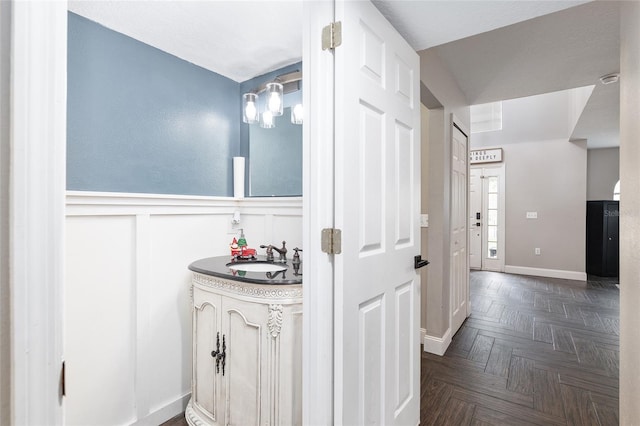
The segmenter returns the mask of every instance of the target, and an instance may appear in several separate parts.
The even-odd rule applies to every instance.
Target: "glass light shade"
[[[302,104],[296,104],[291,110],[291,123],[300,125],[303,124],[304,112]]]
[[[257,103],[258,95],[253,93],[247,93],[243,95],[243,122],[251,124],[257,123],[259,120],[259,116],[257,107]]]
[[[273,114],[269,111],[264,111],[261,115],[262,119],[260,125],[263,128],[274,128],[275,126]]]
[[[273,82],[266,85],[266,110],[271,112],[272,116],[281,116],[283,113],[283,84]]]

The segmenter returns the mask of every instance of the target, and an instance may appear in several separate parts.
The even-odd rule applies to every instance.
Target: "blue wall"
[[[241,92],[239,83],[199,67],[69,12],[68,34],[67,188],[71,190],[226,196],[232,196],[232,157],[240,154]]]

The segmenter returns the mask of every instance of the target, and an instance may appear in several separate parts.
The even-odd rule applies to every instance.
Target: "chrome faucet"
[[[267,261],[274,261],[273,249],[279,253],[279,261],[284,262],[286,262],[286,256],[287,250],[285,241],[283,241],[282,244],[282,248],[278,248],[272,245],[260,245],[260,248],[266,248]]]

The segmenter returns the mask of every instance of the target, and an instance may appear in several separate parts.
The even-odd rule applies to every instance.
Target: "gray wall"
[[[68,112],[67,189],[72,190],[223,196],[232,195],[232,157],[239,154],[240,92],[239,83],[194,65],[74,14],[70,12],[68,40]]]
[[[506,199],[506,210],[505,215],[506,225],[505,234],[506,266],[516,266],[578,272],[585,272],[586,180],[587,153],[585,140],[576,143],[562,139],[547,141],[502,144],[505,165]],[[472,148],[489,147],[478,142],[474,133]],[[538,212],[538,219],[526,219],[527,211]],[[537,247],[541,249],[541,255],[535,255],[533,250]]]
[[[450,179],[451,157],[450,141],[451,137],[451,115],[455,114],[463,126],[470,127],[469,117],[470,111],[469,104],[449,71],[442,62],[433,48],[420,52],[420,73],[421,81],[443,107],[429,112],[428,141],[423,140],[423,144],[428,143],[428,164],[422,164],[422,168],[428,170],[428,193],[422,192],[422,197],[428,199],[429,228],[427,241],[430,264],[426,268],[426,276],[422,273],[422,304],[421,308],[422,328],[426,329],[428,336],[442,338],[449,327],[450,310],[449,306],[450,290],[449,280],[450,258]]]
[[[596,149],[588,150],[587,156],[587,200],[611,200],[613,196],[613,190],[615,185],[619,179],[620,173],[620,148],[614,148]]]
[[[9,311],[10,307],[9,270],[9,184],[10,106],[10,73],[10,62],[11,2],[5,1],[0,1],[0,424],[5,425],[11,424],[11,411],[10,384],[11,364],[10,360],[11,348]]]
[[[640,252],[638,248],[640,237],[640,148],[640,136],[640,72],[640,2],[623,2],[621,9],[621,51],[620,70],[622,77],[620,83],[620,169],[621,181],[620,252],[620,416],[620,425],[638,424],[640,417],[640,362],[640,310],[637,305],[640,300],[640,286],[637,281],[640,276]]]

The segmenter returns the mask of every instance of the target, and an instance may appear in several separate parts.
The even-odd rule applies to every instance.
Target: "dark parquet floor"
[[[582,282],[475,271],[471,273],[470,292],[472,313],[454,337],[444,357],[424,353],[422,359],[421,394],[421,425],[618,425],[619,329],[619,292],[616,280],[595,278]]]

